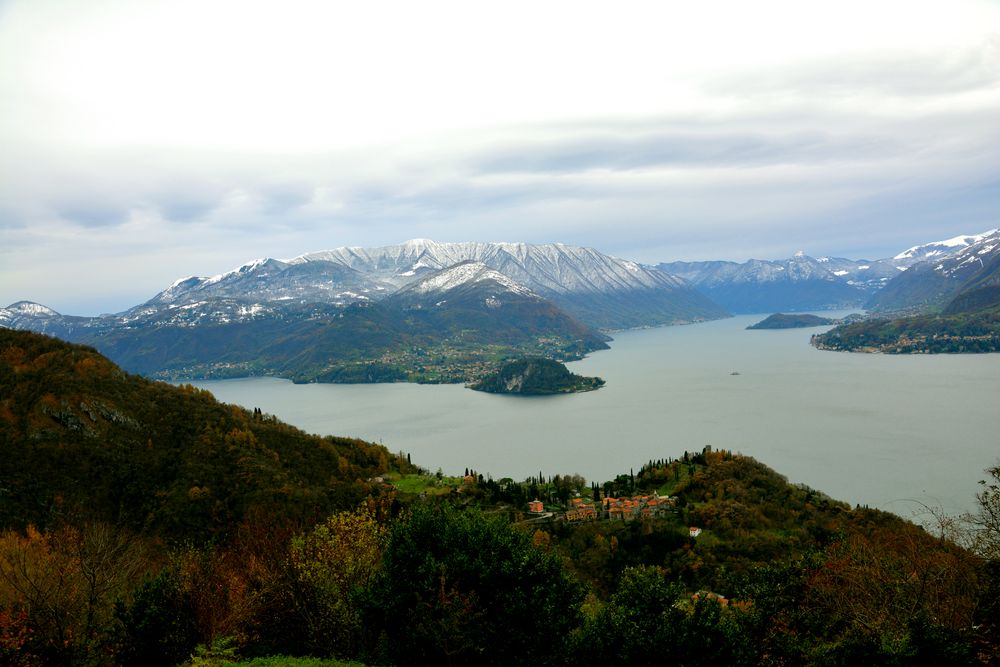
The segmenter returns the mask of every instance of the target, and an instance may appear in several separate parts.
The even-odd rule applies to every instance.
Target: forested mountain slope
[[[403,463],[383,447],[354,439],[311,436],[257,412],[218,403],[209,393],[188,386],[177,387],[127,374],[92,349],[35,334],[0,329],[0,486],[0,524],[6,526],[47,525],[67,518],[110,521],[134,530],[171,536],[204,537],[228,531],[253,509],[302,519],[321,516],[336,508],[351,507],[372,491],[367,479]]]

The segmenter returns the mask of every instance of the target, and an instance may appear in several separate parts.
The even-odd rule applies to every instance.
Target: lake
[[[459,475],[467,466],[495,478],[576,473],[600,483],[653,459],[673,457],[711,445],[751,455],[797,483],[803,483],[844,501],[882,508],[911,518],[925,505],[957,512],[971,509],[986,467],[1000,463],[1000,355],[871,355],[818,351],[808,344],[810,335],[828,328],[748,331],[744,328],[765,316],[745,316],[694,325],[617,332],[610,348],[568,366],[576,373],[603,376],[608,385],[595,392],[549,397],[512,397],[475,392],[456,385],[297,385],[273,377],[191,382],[224,401],[261,409],[309,432],[360,437],[412,455],[413,461],[429,469]]]

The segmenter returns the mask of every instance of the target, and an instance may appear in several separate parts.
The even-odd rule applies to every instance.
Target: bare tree
[[[976,496],[978,507],[976,512],[965,517],[972,530],[971,548],[979,555],[985,559],[993,561],[1000,560],[1000,465],[987,469],[987,473],[992,477],[991,481],[984,480],[979,483],[984,487]]]

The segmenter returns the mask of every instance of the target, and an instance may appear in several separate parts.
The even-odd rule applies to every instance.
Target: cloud
[[[484,173],[538,172],[565,173],[592,170],[632,170],[665,167],[679,168],[748,167],[778,164],[811,163],[897,153],[901,147],[884,138],[872,136],[836,136],[821,130],[792,129],[770,133],[734,130],[740,123],[738,118],[711,128],[608,132],[597,128],[572,138],[549,141],[543,140],[504,147],[479,161],[478,168]]]
[[[18,0],[0,6],[0,302],[28,298],[94,303],[97,294],[148,297],[182,274],[216,274],[260,255],[287,257],[338,245],[381,245],[413,237],[574,243],[645,261],[786,256],[802,246],[817,253],[893,254],[913,243],[975,231],[1000,201],[995,185],[1000,168],[1000,6],[971,0],[956,0],[945,12],[931,3],[845,1],[833,7],[769,0],[749,4],[628,2],[612,11],[603,2],[510,3],[482,14],[467,3],[391,4],[289,0],[289,7],[227,0],[163,2]]]
[[[128,209],[116,206],[112,203],[98,200],[77,200],[57,204],[55,211],[60,217],[75,224],[85,228],[116,226],[126,221],[128,216]]]
[[[862,98],[870,96],[913,98],[948,97],[979,91],[988,91],[1000,85],[1000,32],[985,35],[976,45],[950,49],[908,51],[885,49],[810,59],[782,66],[725,73],[711,78],[705,85],[705,90],[714,95],[791,95],[801,99],[809,96]]]

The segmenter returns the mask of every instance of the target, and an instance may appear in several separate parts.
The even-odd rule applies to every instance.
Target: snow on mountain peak
[[[57,316],[60,314],[48,307],[34,302],[26,301],[20,301],[8,306],[7,310],[14,312],[20,315],[31,316]]]
[[[437,272],[411,285],[407,289],[419,294],[425,294],[437,292],[444,292],[467,284],[492,281],[497,283],[507,290],[525,296],[534,296],[534,292],[481,262],[467,261],[452,266]]]
[[[586,248],[555,243],[537,245],[520,242],[476,242],[442,243],[424,239],[415,239],[398,245],[375,248],[352,248],[344,247],[301,255],[287,262],[294,265],[314,261],[334,262],[365,273],[379,280],[401,287],[430,272],[443,269],[464,261],[482,262],[539,294],[546,295],[577,293],[609,292],[625,289],[684,289],[682,282],[675,277]]]
[[[920,259],[932,257],[943,254],[949,254],[956,249],[964,248],[974,244],[998,232],[997,228],[982,233],[973,235],[961,235],[943,240],[914,246],[894,256],[893,260]]]
[[[197,281],[201,280],[196,276],[192,275],[186,277],[180,278],[174,281],[170,286],[168,290],[174,289],[181,285],[190,281]]]
[[[247,273],[267,263],[270,258],[258,258],[242,265],[230,271],[207,278],[204,282],[205,285],[215,284],[230,276],[243,273]]]
[[[409,239],[400,245],[410,248],[426,248],[427,246],[436,245],[436,244],[433,240],[422,238]]]

